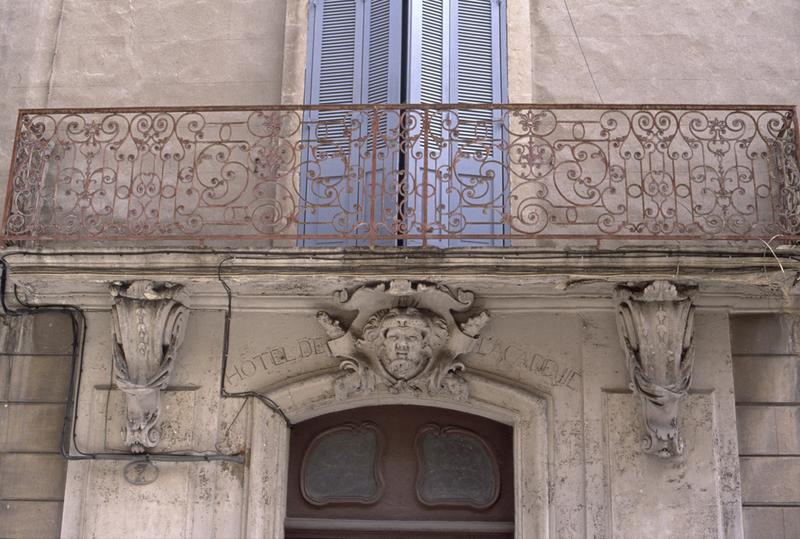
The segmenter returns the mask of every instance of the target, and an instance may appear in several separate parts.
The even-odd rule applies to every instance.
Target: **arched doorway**
[[[286,538],[382,538],[387,539],[414,538],[423,539],[510,538],[514,536],[514,507],[513,430],[510,426],[485,418],[453,410],[421,406],[386,405],[357,408],[315,417],[294,426],[290,439],[285,530]]]

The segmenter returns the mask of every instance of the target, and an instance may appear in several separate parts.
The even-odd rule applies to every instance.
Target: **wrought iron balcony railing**
[[[354,106],[41,110],[20,111],[4,216],[6,240],[269,240],[281,245],[525,245],[528,239],[654,240],[750,240],[777,236],[796,241],[800,228],[800,174],[797,167],[797,126],[793,107],[502,105],[358,105]]]

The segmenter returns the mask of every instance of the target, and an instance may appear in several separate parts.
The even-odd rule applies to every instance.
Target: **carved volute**
[[[646,286],[619,287],[615,293],[618,305],[617,320],[621,342],[626,354],[632,389],[640,398],[646,435],[644,442],[644,450],[664,458],[682,454],[684,444],[679,431],[679,403],[687,393],[691,382],[693,359],[692,337],[694,308],[691,296],[668,281],[655,281]]]
[[[182,286],[169,283],[156,283],[148,281],[135,281],[130,283],[115,283],[110,286],[114,302],[112,307],[113,355],[115,371],[114,382],[126,395],[127,412],[126,443],[134,453],[144,452],[156,446],[161,438],[157,426],[160,407],[160,392],[167,387],[177,353],[183,339],[189,310],[178,301]]]
[[[425,283],[398,280],[373,286],[360,287],[350,296],[345,290],[337,292],[335,298],[344,310],[358,310],[358,315],[345,332],[340,323],[324,311],[318,314],[318,319],[328,333],[330,350],[342,360],[340,367],[344,373],[336,380],[334,390],[336,398],[345,398],[353,394],[377,391],[423,393],[430,395],[446,394],[461,400],[468,399],[468,386],[461,373],[466,367],[456,359],[469,349],[489,318],[485,312],[469,319],[459,327],[453,317],[453,312],[463,312],[471,307],[474,297],[472,293],[458,290],[454,293],[444,286]]]

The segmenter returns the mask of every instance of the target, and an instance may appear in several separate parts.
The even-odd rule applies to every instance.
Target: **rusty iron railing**
[[[512,245],[526,239],[655,240],[710,240],[797,239],[800,231],[800,175],[797,168],[797,123],[793,107],[769,106],[396,105],[121,109],[21,110],[11,166],[4,221],[6,240],[285,240],[284,245]]]

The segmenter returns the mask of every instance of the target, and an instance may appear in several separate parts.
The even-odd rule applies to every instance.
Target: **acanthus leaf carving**
[[[109,287],[113,298],[112,315],[114,382],[126,395],[127,419],[125,441],[133,453],[142,453],[156,446],[160,440],[158,425],[161,391],[167,388],[177,354],[184,337],[189,311],[179,300],[182,295],[182,286],[170,283],[157,283],[149,281],[134,281],[129,283],[115,282]]]
[[[342,373],[334,382],[334,393],[337,399],[344,399],[354,394],[376,392],[446,395],[465,401],[470,398],[467,383],[462,373],[466,367],[456,359],[472,347],[481,330],[489,321],[489,313],[483,312],[467,320],[459,327],[453,316],[453,312],[466,312],[472,305],[475,294],[461,290],[454,292],[442,285],[404,280],[395,280],[387,283],[361,287],[350,294],[344,289],[333,294],[343,309],[359,311],[356,317],[345,332],[340,322],[324,311],[317,314],[317,318],[329,337],[328,345],[333,354],[342,360],[340,366]]]
[[[670,281],[658,280],[643,286],[620,287],[616,290],[617,312],[617,322],[622,346],[626,354],[632,389],[640,398],[646,435],[643,446],[646,452],[666,458],[682,454],[684,447],[679,428],[679,403],[686,395],[690,386],[694,356],[692,343],[694,310],[690,290],[680,290]]]

